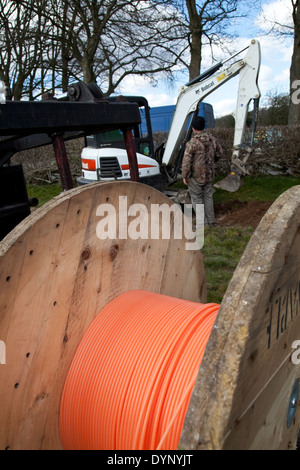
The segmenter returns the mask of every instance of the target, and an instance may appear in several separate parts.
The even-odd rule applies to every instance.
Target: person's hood
[[[210,142],[210,135],[208,133],[204,132],[194,132],[193,138],[197,138],[196,139],[201,141],[204,145],[208,145]]]

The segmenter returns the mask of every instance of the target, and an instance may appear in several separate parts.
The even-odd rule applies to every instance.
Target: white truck
[[[79,185],[100,181],[107,181],[117,179],[126,180],[130,179],[129,163],[122,130],[117,130],[102,132],[86,137],[85,140],[86,144],[82,151],[81,157],[82,169],[82,176],[76,179]],[[133,135],[139,170],[139,177],[142,182],[159,188],[161,184],[160,166],[154,157],[154,147],[149,106],[146,98],[139,96],[127,96],[124,100],[138,104],[141,117],[141,123],[134,126]],[[107,99],[113,102],[117,101],[118,97],[111,97]]]
[[[239,74],[239,80],[235,118],[235,126],[232,157],[230,174],[214,186],[229,191],[236,191],[240,187],[243,175],[247,174],[246,163],[253,150],[253,143],[260,93],[258,85],[258,78],[261,59],[260,46],[259,41],[252,39],[249,46],[224,61],[217,64],[207,71],[181,88],[177,101],[167,139],[163,146],[154,152],[149,109],[147,99],[140,97],[127,97],[126,99],[137,102],[147,121],[148,129],[147,135],[143,135],[141,125],[135,127],[134,136],[140,181],[161,189],[162,181],[162,175],[167,175],[168,182],[174,182],[180,172],[180,167],[185,145],[191,134],[191,124],[192,118],[198,111],[200,103],[210,94],[229,80]],[[121,131],[113,131],[107,133],[103,132],[86,138],[86,145],[82,152],[82,176],[77,180],[78,184],[82,184],[115,179],[130,179],[128,160]],[[250,104],[252,100],[254,104],[251,142],[245,146],[244,142],[245,127]],[[224,64],[246,50],[247,52],[243,59],[238,60],[224,68]]]

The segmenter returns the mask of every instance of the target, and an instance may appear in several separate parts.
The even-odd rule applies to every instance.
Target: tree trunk
[[[195,78],[200,74],[201,66],[202,52],[202,48],[201,33],[195,32],[196,33],[192,33],[191,52],[191,58],[189,66],[189,80],[191,80]]]
[[[290,93],[291,101],[290,99],[289,118],[289,125],[296,125],[300,124],[300,105],[299,92],[300,82],[300,9],[297,0],[294,4],[293,18],[294,24],[294,43],[292,59],[290,71]]]
[[[61,52],[62,74],[62,90],[63,92],[67,92],[69,83],[69,69],[68,64],[69,50],[69,46],[67,38],[68,37],[67,30],[68,7],[68,2],[63,3],[63,26],[61,34]]]
[[[90,60],[85,56],[81,62],[81,65],[83,73],[83,79],[84,83],[88,84],[89,83],[96,83],[96,79],[95,74],[93,68],[93,62]]]
[[[24,83],[24,81],[22,78],[18,77],[17,81],[13,84],[13,96],[14,100],[18,101],[21,100],[22,96],[23,87]]]
[[[65,45],[62,45],[61,57],[61,61],[62,65],[61,64],[62,72],[62,90],[63,92],[67,92],[69,83],[69,72],[68,67],[69,57],[69,53],[68,49],[63,46]]]
[[[197,12],[195,0],[186,0],[187,7],[189,16],[190,28],[190,51],[191,55],[189,67],[189,80],[196,78],[200,74],[202,55],[202,36],[203,32],[202,30],[201,19]]]

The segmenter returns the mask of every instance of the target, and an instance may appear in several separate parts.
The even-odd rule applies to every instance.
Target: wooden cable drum
[[[59,422],[60,399],[67,373],[76,350],[87,329],[102,308],[120,294],[135,289],[140,289],[197,302],[206,302],[206,288],[202,256],[199,250],[185,250],[185,239],[134,239],[127,237],[112,239],[99,239],[96,232],[100,220],[99,207],[109,203],[108,208],[117,208],[116,213],[119,218],[119,206],[123,211],[125,201],[128,208],[134,204],[142,204],[150,210],[151,204],[172,203],[167,197],[153,188],[135,182],[115,182],[104,184],[96,184],[71,190],[55,198],[34,212],[9,234],[1,243],[0,260],[1,291],[0,298],[0,340],[6,344],[6,364],[0,364],[0,449],[60,449]]]
[[[124,339],[122,327],[127,321],[144,333],[148,330],[150,357],[157,353],[157,346],[150,351],[153,341],[150,332],[162,333],[160,321],[165,320],[167,331],[175,332],[176,315],[188,311],[192,318],[187,324],[201,324],[199,312],[211,309],[206,302],[206,284],[201,250],[187,250],[186,238],[131,238],[116,230],[115,238],[100,239],[98,230],[100,217],[99,207],[116,209],[106,221],[117,220],[117,229],[125,206],[145,207],[138,220],[142,224],[146,216],[151,226],[151,207],[156,204],[171,206],[172,202],[164,195],[150,187],[135,182],[113,182],[104,184],[93,184],[66,192],[35,211],[8,235],[0,244],[0,278],[3,287],[0,296],[0,340],[5,346],[5,363],[0,363],[0,445],[2,449],[68,449],[68,435],[63,423],[71,391],[78,402],[78,388],[67,388],[75,365],[92,359],[85,345],[93,349],[101,344],[94,331],[102,332],[102,318],[107,320],[109,328],[116,324]],[[204,338],[193,335],[193,353],[181,369],[189,372],[187,390],[179,393],[176,387],[164,400],[169,403],[178,393],[177,409],[188,395],[176,440],[179,449],[294,449],[299,431],[299,385],[300,367],[292,347],[300,337],[299,303],[300,217],[300,187],[293,187],[275,201],[254,233],[234,274],[220,307],[216,305]],[[93,410],[92,395],[105,396],[89,378],[90,393],[84,403]],[[108,335],[101,336],[102,343],[107,343],[109,349],[115,338]],[[169,355],[168,363],[183,350],[181,344]],[[183,336],[191,338],[190,330],[183,330],[184,320],[179,317]],[[128,420],[120,421],[117,426],[130,429]],[[72,427],[76,440],[83,427]],[[87,443],[79,440],[74,448],[89,447]],[[151,328],[144,327],[150,312],[156,315],[150,317]],[[151,418],[158,423],[162,415],[160,411]],[[98,418],[96,434],[102,421]],[[135,318],[143,319],[140,327]],[[135,306],[129,308],[129,297]],[[176,344],[169,334],[170,344]],[[103,356],[99,362],[105,367]],[[147,382],[138,384],[147,388]],[[137,303],[142,314],[138,315]],[[139,440],[135,435],[132,442]],[[130,317],[124,320],[129,311]]]

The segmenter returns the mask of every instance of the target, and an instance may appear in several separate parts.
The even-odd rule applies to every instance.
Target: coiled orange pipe
[[[62,445],[64,449],[131,450],[142,450],[177,449],[186,413],[201,361],[219,308],[218,304],[201,304],[140,290],[136,290],[120,295],[111,302],[97,315],[84,336],[75,354],[65,382],[61,401],[59,426]]]

